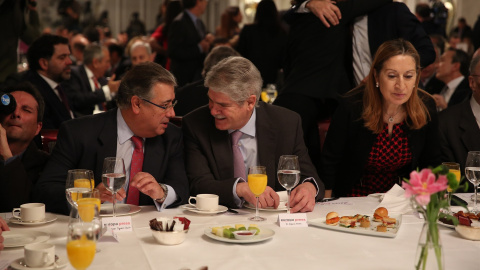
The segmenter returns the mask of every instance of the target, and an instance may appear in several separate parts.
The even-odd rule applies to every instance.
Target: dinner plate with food
[[[456,211],[458,212],[453,212],[452,215],[458,219],[460,225],[476,227],[480,227],[480,213],[476,215],[474,213],[461,211]],[[455,228],[453,221],[444,217],[438,220],[438,224],[451,228]]]
[[[254,243],[264,241],[270,239],[275,235],[275,231],[252,224],[246,226],[243,224],[236,224],[232,225],[221,225],[204,229],[204,234],[208,237],[223,242],[243,244],[248,243]]]
[[[373,236],[395,238],[402,222],[402,214],[389,214],[387,209],[383,207],[378,207],[373,214],[374,215],[358,214],[351,216],[341,216],[336,212],[329,212],[325,218],[319,218],[308,221],[309,225],[332,230],[357,234],[368,235]]]

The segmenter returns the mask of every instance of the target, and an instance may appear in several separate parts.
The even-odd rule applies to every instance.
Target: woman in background
[[[332,190],[335,196],[367,196],[368,194],[385,192],[397,184],[414,169],[440,165],[440,151],[438,137],[438,125],[434,99],[429,94],[418,88],[420,67],[420,58],[412,44],[401,39],[386,42],[380,46],[374,58],[370,72],[365,83],[347,93],[336,112],[329,128],[322,153],[320,177],[325,184],[327,197],[331,196]]]
[[[215,39],[221,39],[228,40],[228,43],[233,47],[237,46],[238,41],[238,37],[240,30],[239,23],[241,23],[243,18],[242,14],[238,6],[231,6],[224,11],[221,16],[221,21],[220,25],[216,28]]]

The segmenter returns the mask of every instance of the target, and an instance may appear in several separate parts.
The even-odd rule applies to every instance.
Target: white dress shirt
[[[93,93],[96,89],[94,80],[93,79],[94,75],[92,71],[86,66],[84,66],[89,82],[89,83]],[[112,95],[108,86],[108,85],[101,86],[100,84],[101,88],[102,92],[103,91],[106,101],[111,101],[112,99]],[[98,104],[95,104],[95,108],[94,109],[93,114],[95,114],[103,112],[103,110],[100,110]]]
[[[368,75],[371,67],[372,61],[372,57],[369,45],[368,30],[368,15],[356,17],[353,27],[352,47],[353,57],[353,67],[354,77],[357,85],[359,85],[364,78]]]
[[[480,129],[480,104],[478,103],[477,102],[473,96],[472,96],[470,100],[470,105],[473,112],[473,114],[476,120],[477,124],[479,127]]]
[[[444,97],[446,103],[448,104],[450,100],[456,89],[461,82],[464,78],[464,76],[461,76],[457,78],[450,81],[447,85],[448,88],[446,92],[445,90],[445,93],[442,93]]]

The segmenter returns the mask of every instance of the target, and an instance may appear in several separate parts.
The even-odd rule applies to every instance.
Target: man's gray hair
[[[139,40],[135,42],[134,43],[130,49],[130,56],[135,48],[140,47],[144,47],[147,51],[148,55],[150,55],[152,54],[152,50],[150,44],[144,41],[140,40]]]
[[[204,63],[204,67],[202,72],[202,76],[205,77],[209,70],[219,62],[224,59],[228,57],[235,56],[240,56],[240,55],[236,50],[229,46],[218,46],[214,48],[210,52],[205,59]]]
[[[107,49],[95,43],[94,43],[87,45],[84,51],[84,58],[83,60],[85,65],[89,65],[92,64],[94,59],[96,59],[101,60],[104,56],[103,50],[105,49],[106,50]]]
[[[144,62],[133,67],[124,76],[120,84],[117,96],[117,106],[121,109],[129,108],[131,104],[131,97],[136,96],[149,100],[153,97],[152,90],[155,84],[160,83],[166,84],[175,87],[177,84],[174,76],[168,71],[158,64],[153,62]]]
[[[480,75],[480,74],[474,74],[475,69],[480,61],[480,55],[478,55],[474,57],[471,61],[469,69],[469,74]]]
[[[248,99],[251,95],[255,95],[257,97],[256,101],[258,104],[263,82],[260,73],[253,63],[247,59],[242,57],[237,56],[235,57],[229,57],[220,61],[217,65],[213,66],[207,74],[205,80],[205,86],[211,90],[217,92],[224,93],[234,101],[239,104],[241,104]]]

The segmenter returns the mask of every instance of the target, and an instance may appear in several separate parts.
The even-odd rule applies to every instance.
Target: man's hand
[[[199,43],[199,44],[202,50],[202,54],[203,53],[207,54],[209,51],[210,47],[210,43],[205,39],[203,40]]]
[[[4,246],[3,244],[4,240],[4,237],[2,235],[2,231],[8,231],[10,230],[6,222],[0,217],[0,250],[3,250]]]
[[[443,96],[444,95],[434,94],[433,97],[435,101],[437,107],[443,110],[447,108],[448,106],[448,105],[445,100]]]
[[[312,0],[306,4],[306,8],[310,10],[313,14],[317,16],[327,28],[330,27],[329,21],[333,25],[338,25],[341,18],[341,13],[339,8],[335,5],[336,1],[324,0]]]
[[[136,187],[139,191],[149,196],[153,199],[158,199],[163,198],[164,194],[164,191],[156,180],[151,174],[144,172],[138,172],[130,181],[130,186]]]
[[[106,188],[103,183],[101,183],[95,188],[99,189],[100,193],[100,199],[102,203],[106,201],[109,202],[113,203],[112,193],[108,190]],[[121,188],[116,194],[116,200],[119,201],[123,200],[126,196],[126,193],[124,188]]]
[[[316,190],[315,185],[309,182],[305,182],[296,187],[291,193],[290,200],[290,206],[292,207],[290,210],[291,213],[300,212],[309,212],[313,211],[315,204],[315,198]]]
[[[3,160],[7,160],[7,159],[12,157],[13,156],[8,144],[7,138],[6,131],[2,126],[0,123],[0,156],[1,156]]]
[[[116,76],[117,75],[113,74],[108,82],[108,86],[111,93],[117,93],[121,82],[120,80],[116,81],[115,80]]]
[[[271,187],[267,186],[264,192],[260,195],[259,200],[259,208],[274,207],[275,209],[279,206],[280,199],[278,195]],[[253,205],[256,205],[256,197],[251,191],[246,182],[241,182],[243,183],[238,183],[236,187],[236,191],[237,195]]]

